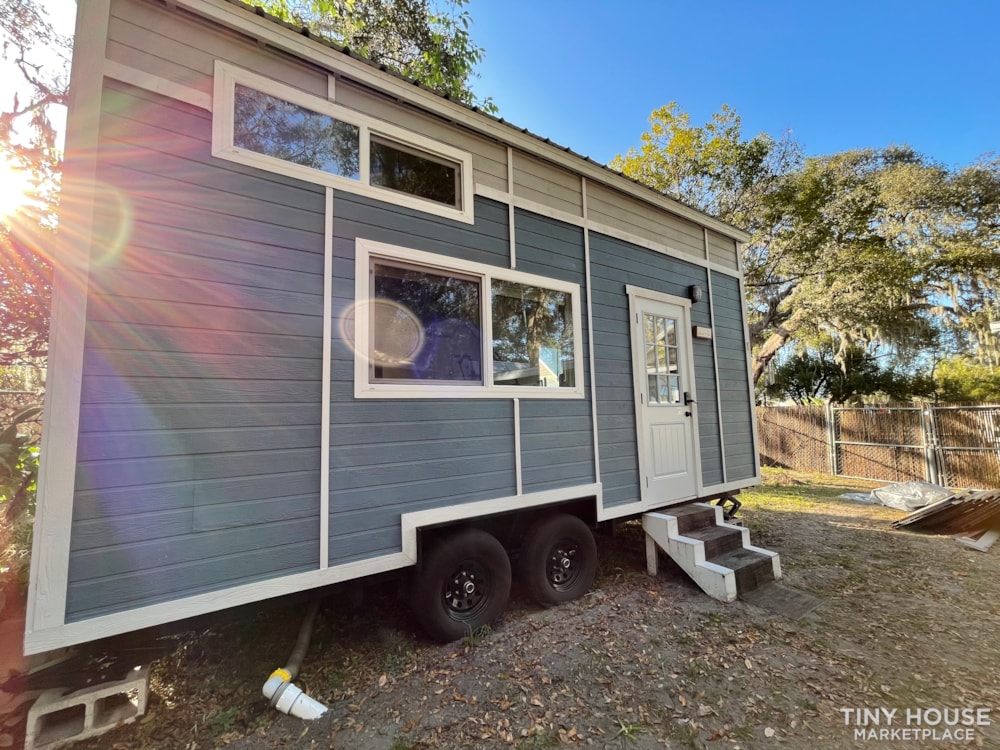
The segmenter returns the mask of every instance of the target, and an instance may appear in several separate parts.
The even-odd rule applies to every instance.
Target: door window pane
[[[372,382],[387,381],[430,381],[475,384],[482,384],[482,339],[480,313],[480,281],[427,270],[392,265],[375,260],[372,267],[373,289],[370,354]]]
[[[679,351],[676,334],[676,320],[667,317],[648,313],[643,313],[643,329],[647,375],[647,399],[649,404],[681,404],[681,381],[679,373]]]
[[[493,378],[495,385],[516,385],[550,387],[575,387],[574,354],[571,295],[565,292],[494,279],[492,286]]]
[[[233,142],[235,146],[325,172],[353,179],[359,179],[360,136],[359,127],[236,83]]]

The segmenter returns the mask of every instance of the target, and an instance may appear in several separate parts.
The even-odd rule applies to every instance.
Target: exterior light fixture
[[[694,285],[687,286],[687,291],[688,297],[692,304],[697,304],[702,298],[703,291],[700,285]]]

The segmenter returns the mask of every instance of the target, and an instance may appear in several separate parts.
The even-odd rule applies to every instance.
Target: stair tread
[[[766,563],[771,564],[772,558],[768,555],[741,547],[735,550],[729,551],[716,557],[712,558],[708,561],[735,571],[749,567],[755,564]]]
[[[706,541],[713,540],[733,536],[737,536],[742,538],[742,532],[739,530],[713,525],[686,532],[682,535]]]
[[[683,535],[693,530],[713,526],[716,522],[716,516],[714,508],[692,504],[671,507],[664,512],[676,519],[678,531]]]
[[[664,514],[678,517],[682,516],[691,515],[702,513],[712,513],[714,516],[714,509],[699,505],[690,504],[686,505],[671,506],[663,511]]]

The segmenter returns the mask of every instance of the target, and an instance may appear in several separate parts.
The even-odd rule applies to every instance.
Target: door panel
[[[688,306],[680,300],[676,303],[636,296],[633,300],[633,365],[635,373],[638,443],[643,503],[649,508],[696,497],[697,492],[696,418],[693,367]]]
[[[650,428],[651,456],[652,460],[651,473],[651,479],[659,479],[679,476],[687,472],[690,458],[686,447],[687,435],[683,425],[675,424],[653,424]]]

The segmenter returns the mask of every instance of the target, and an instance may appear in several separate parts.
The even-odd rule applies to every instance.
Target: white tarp
[[[840,497],[857,501],[878,504],[908,512],[918,509],[939,501],[954,494],[951,490],[940,486],[924,482],[912,481],[883,486],[866,495],[862,493],[846,493]]]

